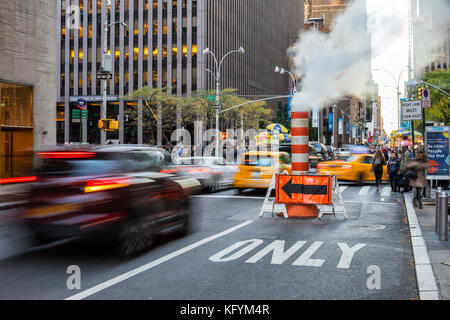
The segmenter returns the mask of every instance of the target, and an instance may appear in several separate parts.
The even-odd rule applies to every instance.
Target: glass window
[[[1,113],[0,122],[1,125],[19,126],[33,126],[32,96],[33,91],[32,87],[11,84],[9,83],[0,82],[0,109]]]
[[[366,156],[362,159],[361,163],[368,164],[372,164],[373,162],[373,157],[371,156]]]

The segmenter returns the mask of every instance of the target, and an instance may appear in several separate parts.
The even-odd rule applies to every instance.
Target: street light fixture
[[[219,155],[219,117],[220,101],[219,96],[220,86],[220,82],[221,68],[224,61],[226,57],[233,53],[245,54],[245,51],[242,45],[239,49],[230,51],[222,57],[219,63],[215,55],[208,47],[201,52],[204,54],[211,54],[214,59],[215,64],[216,96],[216,104],[215,108],[216,112],[216,145],[215,156],[218,157]],[[212,71],[208,69],[205,70],[215,75]]]
[[[293,88],[292,93],[295,94],[297,93],[297,80],[296,82],[295,78],[292,73],[285,69],[280,67],[276,66],[274,71],[281,74],[288,73],[290,76],[293,82]]]

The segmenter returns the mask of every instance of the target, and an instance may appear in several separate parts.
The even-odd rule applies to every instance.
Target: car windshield
[[[253,166],[272,166],[273,164],[273,158],[271,157],[265,156],[247,155],[245,156],[244,165]]]
[[[346,160],[346,162],[353,162],[357,161],[360,157],[361,156],[355,155],[351,155],[353,156],[349,156]]]
[[[39,176],[53,177],[72,176],[77,176],[98,175],[122,172],[127,171],[159,171],[159,167],[161,163],[162,154],[159,152],[135,152],[132,151],[128,152],[99,152],[92,158],[53,158],[43,158],[37,157],[35,162],[34,169],[35,174]]]

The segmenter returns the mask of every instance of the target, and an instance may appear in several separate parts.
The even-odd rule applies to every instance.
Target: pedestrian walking
[[[387,169],[389,177],[390,184],[392,192],[397,192],[399,191],[399,187],[397,185],[398,173],[400,166],[400,160],[396,152],[392,152],[390,159],[388,160]]]
[[[381,179],[383,174],[383,167],[386,163],[384,156],[380,149],[376,151],[374,158],[371,170],[375,175],[376,182],[377,192],[379,191],[379,187],[381,183]]]
[[[399,176],[403,175],[410,160],[411,156],[407,146],[403,146],[402,149],[402,151],[400,159],[400,168],[398,172]],[[410,189],[410,187],[404,187],[404,191],[409,191]]]
[[[389,156],[387,148],[384,148],[383,150],[383,154],[386,162],[387,161],[389,160]]]
[[[409,182],[411,187],[414,187],[414,197],[413,204],[416,208],[417,206],[421,209],[423,208],[422,199],[423,194],[423,190],[426,186],[426,171],[428,167],[428,161],[425,154],[424,150],[418,150],[416,157],[411,160],[406,167],[407,171],[406,173],[409,177]],[[408,172],[412,172],[409,175]]]

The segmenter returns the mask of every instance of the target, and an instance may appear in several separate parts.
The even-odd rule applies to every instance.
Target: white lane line
[[[266,197],[247,196],[242,196],[224,195],[195,195],[191,197],[194,198],[212,198],[231,199],[253,199],[264,200],[265,198]],[[273,200],[275,198],[268,198]]]
[[[347,186],[341,186],[339,187],[340,189],[341,194],[342,193],[349,187]]]
[[[381,193],[380,197],[385,198],[386,198],[390,197],[391,193],[391,187],[384,187]]]
[[[370,186],[366,186],[362,187],[358,194],[360,196],[366,196],[368,193],[370,189]]]
[[[141,273],[150,269],[162,263],[172,259],[180,255],[196,248],[204,244],[231,233],[252,223],[254,220],[248,220],[240,224],[230,228],[224,231],[201,240],[194,243],[188,246],[166,255],[158,259],[139,267],[125,273],[114,278],[99,284],[91,288],[71,296],[64,300],[80,300],[99,292],[118,283],[130,278]]]

